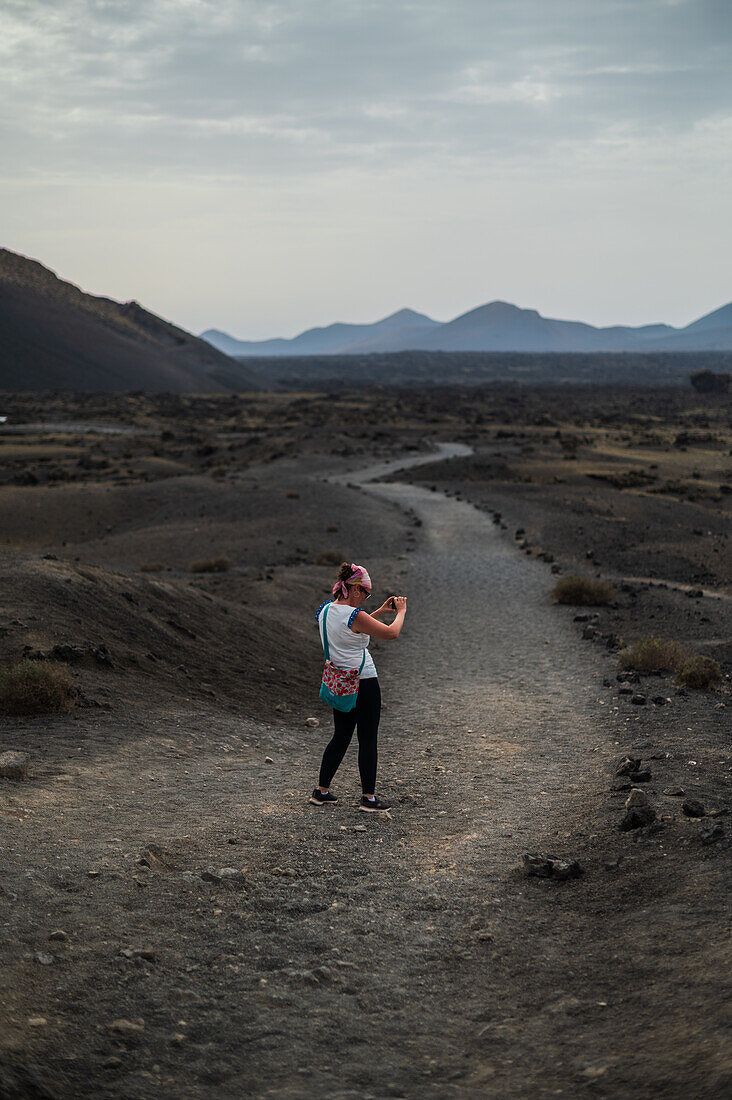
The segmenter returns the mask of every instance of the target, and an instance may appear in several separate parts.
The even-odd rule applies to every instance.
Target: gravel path
[[[59,784],[21,798],[25,815],[42,834],[61,811],[65,816],[51,859],[35,856],[36,885],[47,914],[32,931],[16,922],[15,933],[28,951],[48,950],[46,925],[69,928],[69,947],[56,948],[56,967],[24,963],[10,1016],[41,1015],[49,1022],[15,1044],[29,1058],[27,1096],[146,1098],[161,1092],[179,1098],[419,1097],[680,1096],[687,1087],[671,1020],[667,1046],[654,1037],[656,1070],[648,1074],[646,1036],[635,1026],[639,1014],[658,1020],[659,1005],[618,996],[617,963],[608,968],[606,897],[584,902],[585,879],[560,884],[522,878],[521,854],[538,849],[572,857],[571,846],[596,830],[597,792],[607,788],[609,758],[618,753],[601,683],[610,663],[595,647],[581,647],[567,616],[551,607],[549,568],[520,554],[489,520],[470,506],[406,484],[366,484],[374,470],[347,479],[421,520],[412,552],[404,556],[403,591],[410,597],[407,625],[399,642],[374,646],[386,705],[382,725],[379,791],[394,802],[391,817],[358,814],[355,748],[351,749],[334,784],[340,804],[319,809],[306,804],[331,718],[320,710],[321,729],[246,725],[220,713],[160,712],[148,748],[138,743],[104,754],[104,728],[120,721],[118,713],[93,718],[96,757],[76,772],[73,798]],[[33,861],[29,827],[17,824],[9,835],[20,866]],[[141,867],[133,860],[146,840],[163,846],[170,864]],[[241,868],[240,877],[203,883],[199,874],[208,866]],[[116,1019],[142,1020],[143,1030],[113,1034],[109,1024]],[[121,958],[118,951],[143,947],[151,957]]]

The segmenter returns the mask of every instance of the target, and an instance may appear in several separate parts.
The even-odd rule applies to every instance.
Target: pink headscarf
[[[366,569],[358,564],[351,563],[351,573],[345,581],[337,581],[332,590],[334,596],[338,596],[344,599],[349,599],[348,585],[361,585],[370,591],[372,587],[371,579]]]

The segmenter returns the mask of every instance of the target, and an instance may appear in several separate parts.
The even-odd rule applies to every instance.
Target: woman
[[[365,812],[389,810],[389,804],[376,798],[377,738],[381,707],[381,694],[375,666],[368,649],[370,637],[391,640],[399,637],[406,614],[406,596],[392,596],[369,616],[360,606],[371,597],[372,585],[368,572],[362,566],[343,562],[333,589],[333,600],[324,602],[315,613],[322,638],[324,608],[328,607],[327,634],[331,660],[338,669],[361,669],[356,707],[348,712],[333,710],[335,731],[323,755],[318,784],[310,798],[310,803],[320,806],[337,802],[337,797],[330,792],[330,784],[348,748],[355,728],[359,743],[358,762],[363,794],[358,808]],[[377,621],[389,611],[397,611],[393,622],[389,625]]]

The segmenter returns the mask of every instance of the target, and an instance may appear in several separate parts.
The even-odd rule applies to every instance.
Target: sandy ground
[[[727,817],[687,818],[673,789],[702,800],[712,813],[728,809],[730,773],[726,692],[678,694],[667,677],[640,687],[669,701],[638,707],[619,692],[614,651],[582,638],[572,610],[551,604],[552,565],[519,548],[512,529],[493,521],[489,486],[478,510],[453,495],[409,483],[360,485],[357,457],[314,454],[249,464],[218,482],[193,469],[170,479],[6,489],[0,507],[17,518],[3,564],[0,640],[6,655],[62,640],[109,645],[113,669],[82,662],[76,669],[89,703],[72,715],[0,720],[1,747],[30,750],[33,776],[25,784],[2,783],[3,842],[0,899],[5,939],[0,1022],[0,1096],[53,1098],[100,1097],[362,1097],[727,1096],[732,1082],[727,1021],[729,948],[723,932],[730,856],[727,837],[704,844],[703,830]],[[315,700],[319,671],[318,637],[307,621],[333,571],[313,560],[326,549],[368,561],[381,594],[400,589],[410,595],[408,625],[397,643],[374,646],[384,694],[379,791],[394,803],[390,819],[359,814],[354,749],[337,777],[338,806],[318,809],[307,804],[330,717]],[[616,765],[629,750],[650,766],[655,825],[624,834],[618,828],[627,791],[614,790]],[[524,876],[525,851],[580,860],[584,875],[564,882]],[[233,563],[226,575],[189,575],[186,564],[197,555],[227,551]],[[161,574],[139,573],[154,551],[166,564]],[[516,518],[537,516],[517,494]],[[348,484],[325,483],[337,471]]]

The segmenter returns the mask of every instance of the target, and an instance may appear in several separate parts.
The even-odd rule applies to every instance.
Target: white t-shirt
[[[328,640],[331,662],[339,669],[359,669],[365,650],[365,657],[360,679],[377,678],[377,672],[371,655],[368,650],[370,636],[354,632],[349,628],[359,610],[348,605],[331,602],[326,602],[315,612],[322,640],[324,610],[328,607],[327,622]]]

